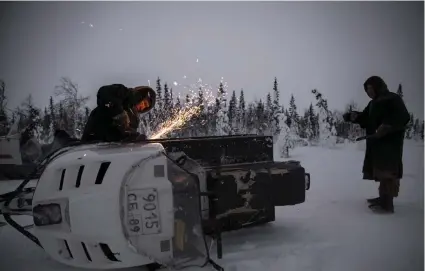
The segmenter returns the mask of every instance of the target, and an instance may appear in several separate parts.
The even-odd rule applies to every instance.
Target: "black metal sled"
[[[148,141],[161,143],[168,152],[176,152],[181,151],[202,165],[207,170],[207,189],[210,193],[210,218],[214,218],[213,226],[205,226],[205,232],[230,231],[275,221],[275,207],[300,204],[305,201],[306,191],[310,186],[310,176],[298,161],[278,162],[273,162],[273,138],[269,136],[241,135],[239,136],[222,136],[150,140]]]

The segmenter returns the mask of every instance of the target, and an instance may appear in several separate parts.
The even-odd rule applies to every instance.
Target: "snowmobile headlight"
[[[36,205],[33,209],[34,224],[37,226],[45,226],[59,224],[62,222],[62,217],[60,204],[53,203],[51,204],[42,204]]]

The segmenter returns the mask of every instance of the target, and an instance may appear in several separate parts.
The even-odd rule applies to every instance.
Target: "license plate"
[[[128,213],[127,220],[127,226],[129,230],[130,235],[144,235],[157,234],[161,232],[160,213],[159,203],[157,190],[152,188],[146,189],[130,190],[127,195],[127,209]]]

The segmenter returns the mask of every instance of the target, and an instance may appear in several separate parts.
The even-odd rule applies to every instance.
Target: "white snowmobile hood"
[[[135,261],[144,264],[150,260],[131,250],[123,229],[122,220],[123,215],[122,202],[122,186],[127,174],[135,163],[163,151],[162,145],[157,143],[146,144],[140,143],[134,144],[106,144],[90,145],[68,148],[48,165],[39,180],[33,199],[33,211],[38,206],[46,206],[52,203],[59,204],[62,220],[59,224],[44,226],[34,226],[34,233],[39,239],[44,248],[52,255],[57,255],[57,260],[67,263],[63,256],[65,248],[63,243],[73,251],[73,262],[73,266],[89,267],[84,251],[90,251],[91,257],[98,255],[100,260],[96,264],[108,264],[103,254],[99,252],[99,244],[108,244],[115,251],[120,251],[120,256],[128,259],[123,262],[130,262],[133,266]],[[117,267],[115,262],[110,268]],[[90,264],[96,261],[92,258]],[[83,242],[86,247],[82,248]]]
[[[164,150],[160,144],[135,145],[123,147],[118,145],[116,147],[97,145],[93,145],[75,148],[55,159],[45,170],[38,183],[33,202],[33,206],[42,203],[48,203],[60,199],[67,201],[70,227],[73,234],[91,237],[98,237],[110,235],[112,229],[120,230],[114,234],[122,234],[121,227],[119,204],[116,202],[120,200],[120,188],[126,174],[129,169],[128,165],[132,165],[137,161]],[[91,213],[87,210],[97,210]],[[106,164],[108,167],[105,171]]]

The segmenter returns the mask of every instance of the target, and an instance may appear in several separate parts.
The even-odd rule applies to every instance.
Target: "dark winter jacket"
[[[394,178],[401,179],[403,175],[403,165],[402,160],[405,129],[410,117],[402,98],[398,95],[389,91],[384,81],[380,77],[374,76],[368,79],[364,84],[365,91],[367,85],[372,85],[376,93],[376,97],[373,98],[362,112],[357,112],[358,114],[356,118],[353,122],[358,124],[365,129],[367,135],[376,135],[366,141],[366,149],[363,168],[364,179],[379,180],[390,178]]]
[[[86,124],[81,140],[86,142],[99,141],[111,142],[118,141],[122,140],[125,136],[125,128],[121,125],[119,125],[110,112],[107,107],[97,106],[91,113]],[[124,121],[120,120],[119,121],[124,123]]]
[[[139,123],[139,119],[136,113],[133,113],[133,105],[138,101],[134,101],[133,89],[128,88],[120,84],[114,84],[112,85],[104,86],[99,89],[97,95],[97,106],[91,113],[85,127],[82,138],[82,141],[105,141],[109,142],[114,141],[120,141],[130,136],[137,136],[137,130]]]

